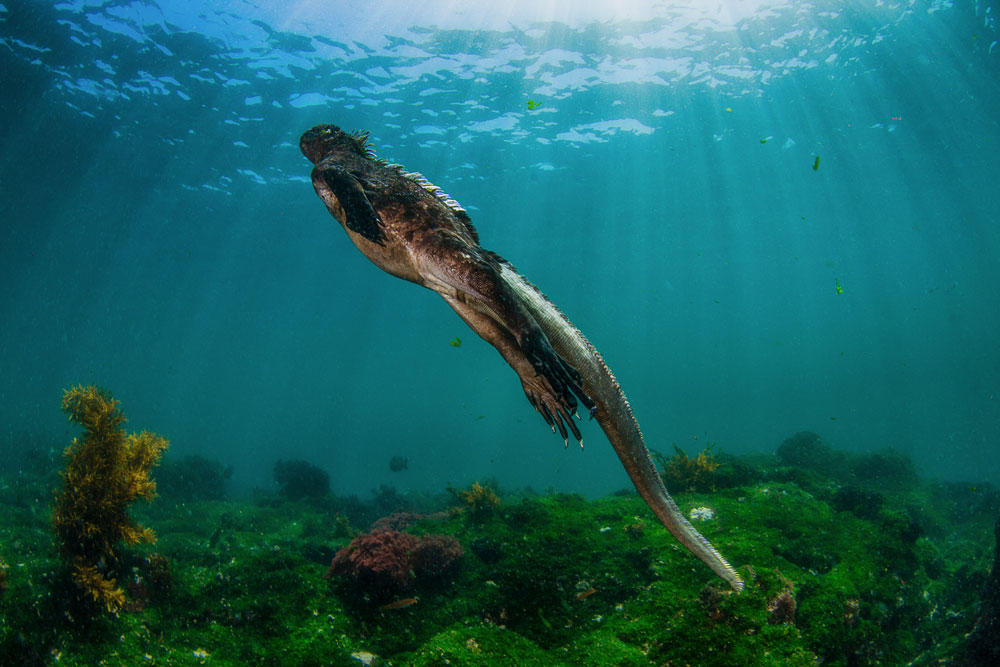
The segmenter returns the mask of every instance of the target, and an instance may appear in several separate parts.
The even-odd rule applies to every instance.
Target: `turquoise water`
[[[381,484],[434,490],[494,475],[503,485],[602,494],[629,484],[597,424],[585,425],[583,453],[552,435],[525,400],[515,375],[435,294],[382,274],[356,251],[313,193],[297,137],[317,122],[370,131],[378,155],[422,173],[468,209],[484,246],[505,256],[560,307],[603,353],[630,398],[650,446],[669,453],[673,442],[693,453],[710,441],[726,452],[771,451],[790,433],[809,428],[845,450],[900,449],[939,478],[1000,481],[1000,398],[999,301],[1000,50],[994,5],[987,2],[723,2],[712,4],[508,3],[496,10],[475,3],[347,2],[88,2],[0,3],[0,444],[5,452],[65,447],[74,432],[58,408],[62,388],[96,382],[119,397],[132,429],[151,429],[171,438],[170,456],[196,453],[233,464],[238,487],[269,486],[275,460],[299,457],[326,468],[336,493],[365,493]],[[408,457],[408,471],[388,470],[393,455]]]

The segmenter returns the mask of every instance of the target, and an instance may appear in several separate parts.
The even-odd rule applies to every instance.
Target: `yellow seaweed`
[[[57,492],[51,519],[59,544],[60,555],[71,569],[73,580],[98,603],[115,614],[125,603],[124,593],[106,573],[115,569],[120,560],[120,543],[128,545],[155,541],[155,535],[151,529],[139,525],[128,515],[128,504],[137,499],[150,500],[155,497],[155,482],[149,477],[152,467],[158,463],[169,443],[164,437],[148,432],[126,434],[122,426],[126,420],[111,393],[94,386],[77,386],[64,392],[62,407],[70,419],[84,427],[84,435],[75,438],[65,451],[66,467],[60,474],[64,482],[63,489]]]
[[[695,457],[690,459],[680,447],[674,445],[675,455],[666,461],[662,455],[657,457],[662,462],[666,464],[662,473],[665,482],[671,490],[690,492],[706,492],[715,490],[714,473],[720,464],[716,461],[711,451],[712,444],[710,444]]]

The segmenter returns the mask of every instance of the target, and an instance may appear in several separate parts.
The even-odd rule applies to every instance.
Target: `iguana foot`
[[[567,428],[578,441],[582,441],[581,433],[572,418],[576,413],[578,401],[585,406],[592,418],[597,408],[594,403],[582,388],[582,377],[578,372],[557,354],[543,334],[539,333],[522,336],[520,346],[525,356],[531,363],[535,371],[535,377],[526,379],[522,376],[522,384],[528,400],[542,416],[554,432],[558,430],[564,441],[568,440]]]

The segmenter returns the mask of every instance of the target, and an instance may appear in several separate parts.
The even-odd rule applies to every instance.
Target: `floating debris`
[[[456,336],[456,337],[452,339],[449,343],[452,347],[460,347],[462,343],[460,338]]]
[[[815,158],[812,168],[814,171],[818,171],[819,166],[820,162],[820,157],[818,154]]]

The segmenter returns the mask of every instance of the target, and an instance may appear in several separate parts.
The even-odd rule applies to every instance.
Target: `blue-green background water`
[[[0,12],[0,441],[6,457],[31,447],[62,448],[74,432],[58,409],[62,388],[97,382],[120,398],[131,425],[169,436],[172,455],[198,453],[234,465],[237,486],[268,486],[277,458],[303,458],[329,469],[334,491],[365,493],[381,484],[434,489],[491,475],[504,484],[604,494],[628,482],[596,423],[585,426],[586,450],[564,449],[526,402],[514,373],[435,294],[382,274],[356,251],[313,193],[297,137],[318,122],[371,131],[379,155],[421,172],[468,208],[485,246],[507,257],[569,316],[605,356],[629,396],[650,445],[668,453],[675,442],[693,453],[709,440],[726,452],[771,451],[789,433],[810,428],[841,449],[900,448],[936,477],[1000,481],[1000,299],[1000,187],[1000,58],[995,9],[990,2],[826,2],[610,3],[286,2],[3,2]],[[392,455],[408,456],[409,471],[390,473]]]

